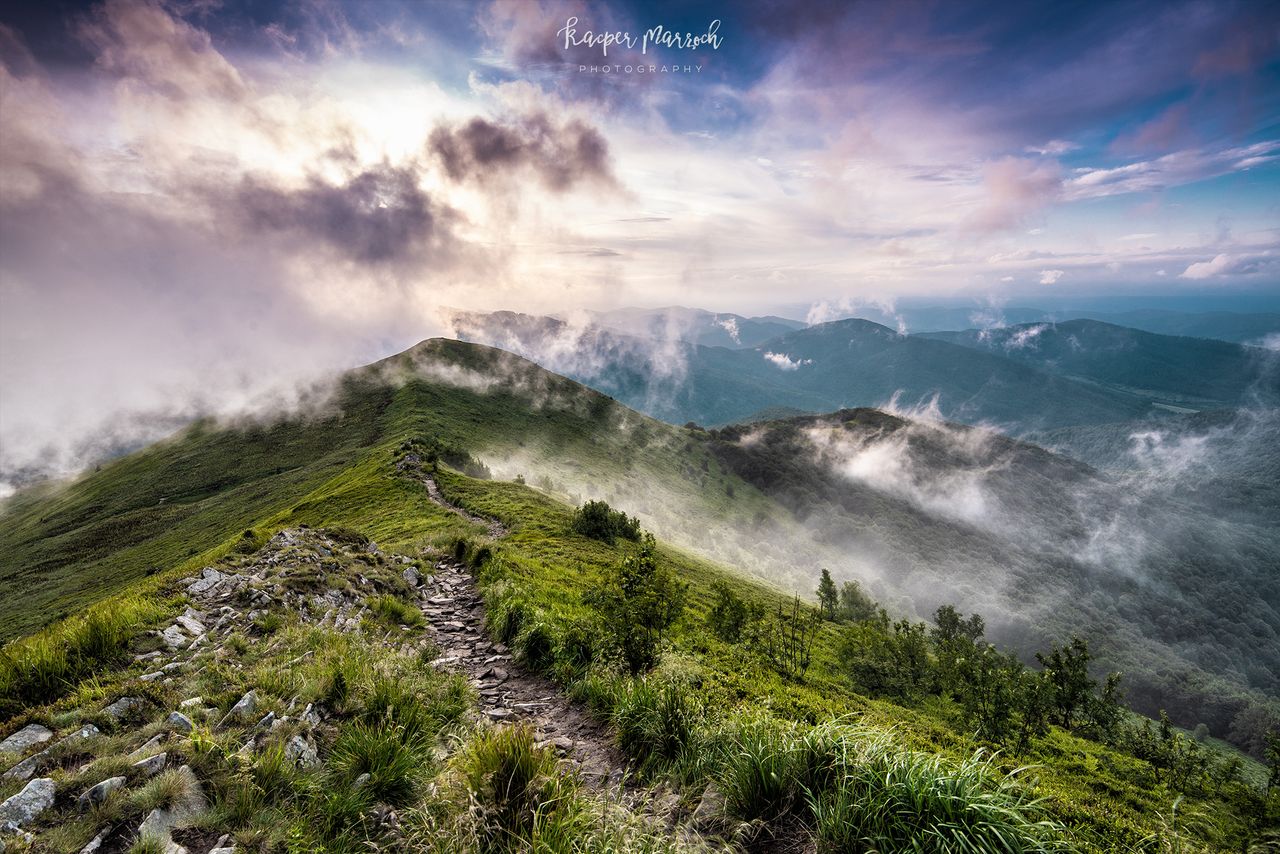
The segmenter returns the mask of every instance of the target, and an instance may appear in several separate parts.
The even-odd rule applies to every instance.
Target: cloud
[[[1160,157],[1111,168],[1079,168],[1065,184],[1065,195],[1068,200],[1103,197],[1125,193],[1149,192],[1166,189],[1256,167],[1276,160],[1280,155],[1280,140],[1267,140],[1247,145],[1215,150],[1187,149],[1173,152]]]
[[[739,328],[735,317],[728,317],[727,318],[719,319],[715,321],[717,325],[724,329],[734,343],[741,344]]]
[[[987,164],[983,170],[984,201],[969,221],[970,228],[980,231],[998,231],[1021,227],[1028,218],[1055,200],[1061,192],[1062,176],[1059,167],[1054,163],[1010,157],[1006,157]]]
[[[773,364],[783,371],[795,371],[804,366],[813,365],[813,359],[793,359],[787,355],[782,353],[765,352],[763,356],[765,360]]]
[[[358,262],[380,264],[405,261],[412,257],[439,262],[453,240],[449,230],[457,214],[434,200],[420,188],[418,171],[411,167],[393,167],[385,164],[360,171],[343,183],[330,183],[314,175],[298,188],[285,188],[258,177],[248,176],[224,199],[228,215],[247,233],[277,233],[302,240],[304,244],[313,240]]]
[[[1031,153],[1047,156],[1057,157],[1080,149],[1082,147],[1075,143],[1063,140],[1052,140],[1039,146],[1028,146],[1026,150]]]
[[[454,181],[478,180],[484,181],[522,169],[528,169],[539,176],[549,189],[562,191],[581,181],[592,179],[608,183],[614,180],[610,165],[608,144],[598,130],[575,118],[559,125],[544,113],[530,113],[507,125],[476,117],[458,127],[437,127],[430,135],[428,148],[439,160],[446,174]]]
[[[237,69],[213,48],[209,34],[172,15],[160,3],[144,0],[107,0],[82,21],[78,29],[79,36],[94,49],[98,67],[132,85],[144,85],[173,99],[187,99],[202,96],[234,101],[244,100],[250,91]]]
[[[1051,285],[1055,284],[1065,275],[1065,271],[1058,269],[1041,270],[1039,274],[1039,283],[1042,285]]]
[[[1190,264],[1179,277],[1184,279],[1201,280],[1221,277],[1256,274],[1267,268],[1276,266],[1276,259],[1268,255],[1237,255],[1222,253],[1209,260]]]

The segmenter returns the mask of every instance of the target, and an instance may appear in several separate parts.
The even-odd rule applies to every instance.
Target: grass
[[[420,627],[425,622],[422,613],[418,607],[390,594],[382,594],[369,598],[367,604],[372,614],[379,620],[393,629],[402,625],[413,628]]]
[[[509,448],[524,464],[544,458],[566,459],[580,477],[632,486],[647,480],[693,495],[702,489],[705,452],[676,429],[643,420],[552,378],[539,409],[514,394],[479,395],[417,380],[384,391],[355,383],[343,391],[346,417],[226,432],[204,425],[58,490],[14,497],[0,526],[0,584],[20,594],[0,600],[0,626],[15,635],[37,627],[33,614],[56,613],[125,589],[129,594],[6,646],[0,662],[0,699],[27,719],[70,725],[91,717],[128,685],[125,646],[172,607],[155,593],[171,580],[241,552],[288,525],[341,530],[353,548],[374,540],[383,553],[458,554],[475,568],[484,592],[490,630],[532,667],[551,674],[613,724],[621,746],[639,761],[645,781],[677,784],[694,796],[715,781],[733,817],[750,825],[765,817],[811,825],[828,851],[875,845],[888,850],[963,850],[958,836],[1041,851],[1055,833],[1086,852],[1137,850],[1175,825],[1188,844],[1209,851],[1236,850],[1247,820],[1242,803],[1229,797],[1185,799],[1171,823],[1172,793],[1153,785],[1143,762],[1056,729],[1023,756],[975,757],[980,746],[954,726],[955,709],[942,699],[910,708],[856,694],[836,666],[837,629],[824,624],[804,679],[786,679],[753,655],[714,636],[705,622],[718,582],[766,609],[792,592],[750,580],[666,545],[658,555],[690,587],[687,607],[654,674],[632,681],[610,670],[594,614],[581,597],[634,546],[623,539],[613,546],[572,533],[573,508],[559,494],[512,482],[474,480],[442,468],[436,480],[449,499],[508,525],[510,535],[492,544],[481,528],[426,500],[423,488],[390,467],[391,451],[405,436],[432,435],[480,449]],[[370,818],[378,800],[401,803],[405,837],[442,850],[474,850],[480,844],[550,851],[663,850],[673,844],[616,803],[547,771],[545,755],[516,733],[480,747],[477,735],[460,735],[470,695],[465,683],[433,673],[416,651],[395,648],[409,612],[400,592],[387,584],[367,604],[381,631],[342,633],[311,628],[271,615],[249,634],[224,643],[225,660],[207,657],[147,712],[158,715],[191,694],[224,711],[250,687],[276,713],[312,701],[328,715],[317,735],[323,766],[305,771],[282,760],[288,727],[268,738],[251,764],[235,756],[246,732],[203,733],[175,747],[171,762],[189,762],[213,801],[208,821],[262,850],[364,851],[389,844],[386,830]],[[688,523],[716,530],[725,514],[751,514],[763,506],[760,495],[738,481],[730,502],[713,459],[707,513]],[[376,567],[364,560],[299,578],[298,584],[339,586]],[[470,759],[438,760],[446,744]],[[5,734],[21,725],[16,717],[0,725]],[[1006,778],[1025,762],[1037,769]]]
[[[122,596],[92,607],[82,615],[65,621],[50,629],[6,645],[0,652],[0,718],[16,715],[25,707],[41,705],[63,694],[81,680],[121,660],[129,644],[140,629],[156,622],[170,611],[165,605],[143,596]]]

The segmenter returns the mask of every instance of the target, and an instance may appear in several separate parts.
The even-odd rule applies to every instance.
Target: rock
[[[167,762],[167,751],[136,761],[131,767],[137,770],[143,777],[150,777],[159,773],[165,766]]]
[[[692,820],[695,827],[701,830],[712,829],[722,821],[724,816],[725,799],[723,794],[713,782],[707,786],[697,807],[692,816]]]
[[[192,617],[184,614],[176,619],[176,623],[182,627],[187,633],[193,636],[204,635],[207,631],[206,627],[199,621]]]
[[[558,751],[567,753],[574,747],[574,741],[570,738],[561,736],[551,739],[551,742]]]
[[[257,696],[253,689],[244,694],[219,723],[220,728],[236,723],[245,722],[253,715],[257,705]]]
[[[191,854],[185,847],[170,839],[164,849],[164,854]]]
[[[371,778],[369,773],[366,772],[359,775],[353,783],[353,789],[358,790],[368,783]]]
[[[122,697],[106,707],[103,712],[117,722],[131,709],[139,707],[143,704],[143,700],[135,697]]]
[[[140,681],[147,682],[151,682],[160,679],[165,675],[163,671],[156,671],[139,676]]]
[[[158,650],[133,656],[134,662],[144,662],[159,658],[163,654]]]
[[[203,594],[219,584],[223,579],[223,575],[213,568],[205,568],[201,577],[189,585],[187,589],[189,594],[198,595]]]
[[[273,728],[275,723],[276,717],[273,711],[269,712],[258,721],[254,728],[256,730],[268,730]]]
[[[162,672],[169,674],[175,673],[181,671],[184,666],[184,663],[175,661],[167,664],[161,668]]]
[[[186,784],[189,794],[168,808],[158,808],[151,811],[139,826],[137,834],[139,838],[152,837],[163,841],[167,847],[166,852],[173,851],[170,833],[173,828],[178,826],[203,810],[205,803],[199,782],[189,767],[185,765],[179,769],[179,773],[186,778]]]
[[[179,709],[186,709],[203,705],[203,696],[195,696],[182,701],[179,705]]]
[[[129,758],[137,757],[147,753],[159,746],[163,741],[166,735],[162,733],[158,733],[137,749],[129,754]]]
[[[495,708],[485,710],[485,714],[491,719],[496,720],[503,720],[513,716],[511,710],[504,708]]]
[[[314,705],[309,702],[301,716],[301,719],[310,726],[314,727],[319,725],[322,719],[319,711],[315,709]]]
[[[83,812],[95,805],[102,803],[111,792],[123,787],[126,782],[125,776],[115,776],[107,779],[93,786],[80,795],[77,801],[77,807],[79,811]]]
[[[47,741],[53,737],[53,732],[47,728],[38,724],[30,724],[22,729],[12,734],[0,743],[0,752],[23,753],[31,747]]]
[[[99,851],[111,831],[111,827],[109,826],[100,830],[96,836],[80,850],[79,854],[94,854]]]
[[[191,733],[194,729],[194,725],[191,719],[186,715],[175,711],[168,716],[167,722],[174,730],[184,734]]]
[[[38,778],[31,781],[19,792],[0,804],[0,822],[12,822],[16,828],[33,820],[54,804],[56,787],[52,778]]]
[[[172,649],[182,649],[187,645],[188,639],[179,626],[175,625],[171,625],[162,632],[160,636],[163,642]]]
[[[319,764],[319,758],[316,749],[309,741],[301,735],[295,734],[286,745],[285,752],[286,759],[303,768],[312,767]]]
[[[417,569],[413,567],[409,567],[403,571],[402,576],[409,585],[416,588],[421,584],[421,576]]]

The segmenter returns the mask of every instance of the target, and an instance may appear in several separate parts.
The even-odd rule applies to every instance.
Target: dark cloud
[[[247,176],[226,201],[233,206],[230,212],[250,232],[275,232],[319,241],[356,261],[378,264],[400,261],[424,251],[445,249],[452,241],[449,229],[456,216],[448,207],[435,202],[419,185],[419,177],[414,168],[383,166],[360,171],[344,184],[330,184],[314,176],[301,189],[287,189]]]
[[[484,181],[499,175],[527,169],[537,174],[548,188],[559,192],[585,180],[613,181],[607,141],[596,129],[576,119],[558,126],[544,112],[525,116],[513,124],[505,125],[477,117],[458,127],[439,127],[429,136],[428,147],[451,179],[459,182],[473,179]]]

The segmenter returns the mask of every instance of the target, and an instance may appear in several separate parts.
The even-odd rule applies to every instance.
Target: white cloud
[[[1065,271],[1058,269],[1053,269],[1049,270],[1041,270],[1039,276],[1039,283],[1043,285],[1051,285],[1055,284],[1065,275]]]
[[[1209,260],[1190,264],[1179,277],[1185,279],[1200,280],[1233,275],[1246,275],[1260,272],[1265,267],[1274,266],[1274,259],[1267,255],[1235,255],[1222,253]]]
[[[763,357],[783,371],[796,371],[802,366],[812,365],[814,360],[808,359],[794,360],[787,355],[780,353],[766,352]]]
[[[1040,146],[1028,146],[1026,150],[1030,153],[1033,153],[1045,156],[1059,156],[1079,149],[1080,145],[1064,140],[1052,140]]]

